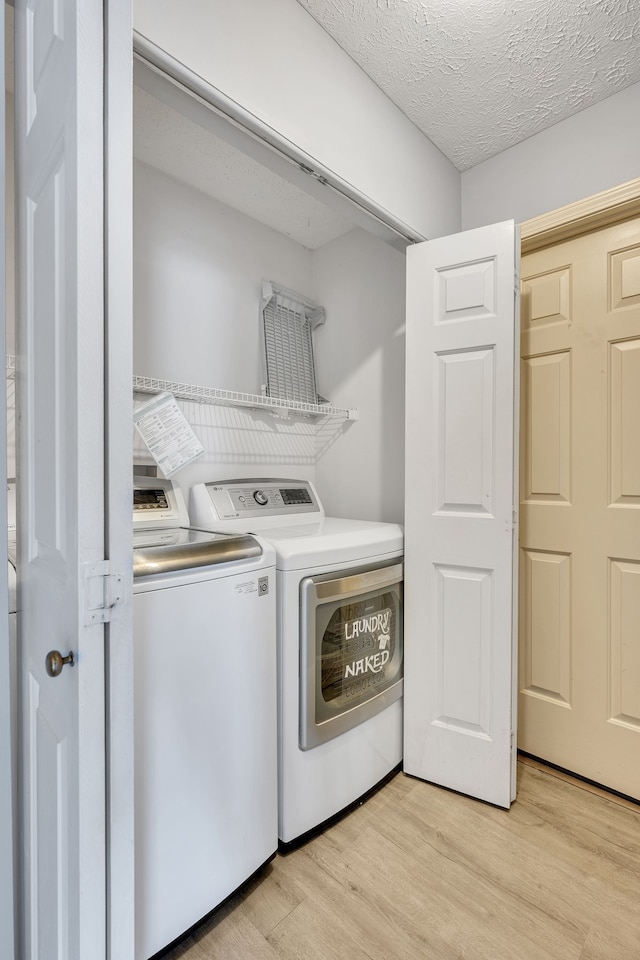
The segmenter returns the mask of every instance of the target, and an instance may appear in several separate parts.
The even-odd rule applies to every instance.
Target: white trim
[[[526,254],[536,250],[640,214],[640,177],[607,190],[532,219],[525,221],[521,224],[521,253]]]
[[[105,556],[114,569],[127,572],[124,602],[118,605],[118,615],[105,627],[107,807],[107,960],[134,960],[135,946],[134,803],[133,658],[131,520],[132,484],[131,449],[123,439],[131,436],[133,402],[131,393],[133,300],[132,291],[133,258],[132,249],[132,57],[131,52],[132,0],[108,0],[104,5],[105,69],[105,347]]]
[[[3,535],[0,544],[0,567],[4,574],[0,596],[0,860],[0,954],[8,960],[17,956],[15,903],[17,895],[16,873],[17,841],[17,817],[12,736],[13,692],[11,688],[10,642],[8,610],[7,559],[7,542]],[[6,274],[6,254],[5,241],[6,211],[4,186],[6,182],[5,102],[5,11],[3,10],[0,26],[0,65],[2,89],[0,96],[0,177],[3,187],[0,199],[0,261],[4,290]],[[0,391],[0,471],[5,478],[7,474],[6,445],[6,391]],[[0,336],[4,342],[6,330],[6,312],[4,295],[0,302]],[[0,503],[0,529],[6,529],[6,496]]]
[[[148,71],[155,73],[159,83],[163,78],[193,98],[258,143],[303,173],[304,188],[313,195],[323,197],[327,203],[327,188],[349,202],[352,217],[357,210],[366,213],[369,231],[375,222],[389,235],[386,239],[403,249],[409,244],[427,239],[311,156],[221,91],[207,82],[135,30],[133,34],[134,58],[139,62],[134,67],[134,77],[150,93]],[[146,81],[137,68],[138,64],[147,68]],[[320,193],[312,188],[310,180],[321,187]],[[300,182],[293,177],[291,168],[288,176],[294,182]]]

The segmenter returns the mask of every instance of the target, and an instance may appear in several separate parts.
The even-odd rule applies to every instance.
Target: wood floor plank
[[[584,793],[588,805],[597,804],[587,822],[583,811],[574,811],[575,821],[583,820],[583,826],[559,827],[564,818],[552,804],[543,816],[538,810],[534,819],[529,817],[514,830],[514,819],[527,801],[525,789],[509,813],[461,798],[454,806],[446,803],[446,794],[441,791],[429,798],[429,817],[439,810],[439,832],[446,842],[452,842],[451,856],[469,872],[493,887],[508,889],[513,896],[524,899],[532,910],[544,912],[568,927],[574,926],[576,936],[581,936],[595,916],[605,919],[612,908],[623,918],[634,916],[639,893],[638,872],[639,857],[633,851],[637,844],[640,818],[624,809],[619,841],[629,844],[630,852],[609,837],[605,845],[601,839],[596,843],[592,837],[600,831],[609,832],[603,821],[610,812],[607,804]]]
[[[601,960],[640,960],[640,811],[630,810],[531,767],[519,765],[518,800],[507,812],[402,775],[324,833],[288,855],[277,857],[268,869],[173,951],[166,960],[331,960],[340,954],[351,960]]]
[[[640,932],[638,922],[632,923],[615,918],[613,921],[599,922],[593,925],[587,938],[580,960],[637,960],[640,956]]]
[[[605,798],[610,802],[633,810],[640,814],[640,803],[625,796],[613,793],[605,788],[584,780],[577,776],[560,769],[550,766],[544,762],[523,754],[519,754],[519,763],[523,766],[530,766],[547,774],[593,794]]]
[[[206,920],[178,945],[166,954],[163,960],[240,960],[279,960],[278,955],[254,926],[242,910],[242,897],[236,895],[207,920]]]
[[[230,913],[218,924],[213,927],[196,944],[199,952],[182,955],[192,960],[242,960],[279,960],[279,954],[253,925],[239,908]]]
[[[302,852],[296,864],[297,876],[300,882],[306,884],[310,892],[308,900],[313,906],[320,905],[324,913],[347,924],[347,928],[370,960],[385,960],[395,955],[411,960],[423,960],[426,948],[430,946],[427,927],[408,923],[406,905],[399,911],[396,901],[400,891],[388,889],[396,872],[390,862],[386,863],[390,876],[376,870],[364,878],[356,876],[350,866],[350,862],[329,843],[324,844],[321,840]],[[436,955],[451,960],[457,955],[448,949],[445,953]],[[359,847],[365,840],[362,834],[349,848]],[[413,906],[421,907],[417,900]]]
[[[536,818],[540,845],[571,867],[598,879],[607,890],[635,900],[639,896],[638,876],[640,860],[640,812],[593,795],[549,776],[534,771],[524,778],[518,800],[512,809],[508,827],[520,833],[522,814],[529,823],[531,816]]]
[[[417,781],[399,773],[383,787],[352,811],[353,815],[344,817],[327,830],[324,835],[330,835],[332,844],[339,849],[345,849],[365,830],[378,819],[385,815],[385,809],[398,805],[416,786]]]
[[[242,892],[242,912],[260,932],[265,937],[293,910],[306,898],[307,894],[295,881],[286,867],[287,859],[279,856]]]
[[[427,857],[415,856],[391,839],[372,829],[350,847],[345,859],[345,868],[349,871],[352,886],[386,918],[392,930],[401,929],[418,948],[418,956],[492,958],[496,960],[510,960],[515,956],[526,957],[530,960],[555,960],[560,954],[568,958],[578,958],[583,937],[567,937],[561,927],[545,920],[543,934],[520,903],[512,900],[497,888],[478,889],[477,883],[450,861],[448,854],[431,850]]]
[[[404,857],[423,860],[426,871],[424,892],[426,893],[440,880],[449,899],[460,904],[460,912],[470,903],[482,908],[491,921],[515,937],[526,936],[529,941],[528,949],[521,954],[576,956],[586,934],[586,925],[575,916],[571,905],[558,904],[540,885],[525,857],[511,858],[509,851],[495,851],[502,839],[473,830],[465,836],[454,823],[452,832],[440,831],[438,837],[422,852],[414,841],[412,848],[405,847]]]
[[[321,894],[314,900],[307,899],[286,917],[269,935],[269,943],[275,947],[280,957],[286,960],[330,960],[340,955],[353,960],[372,960],[366,948],[359,940],[350,919],[342,913],[336,912],[334,905]]]

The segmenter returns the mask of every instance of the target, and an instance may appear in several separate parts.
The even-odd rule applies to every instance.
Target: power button
[[[268,595],[269,591],[269,580],[268,576],[258,577],[258,592],[260,596]]]

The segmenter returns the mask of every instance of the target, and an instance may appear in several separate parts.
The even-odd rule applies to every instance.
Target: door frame
[[[106,562],[132,582],[131,535],[130,531],[132,478],[130,445],[123,439],[131,435],[132,393],[131,335],[132,313],[132,150],[131,146],[132,0],[111,0],[103,4],[104,124],[104,290],[105,518],[104,545]],[[119,960],[134,960],[133,771],[132,612],[131,589],[105,627],[105,681],[106,821],[105,956]],[[0,955],[17,959],[18,937],[8,923],[0,923]],[[17,862],[20,856],[17,818],[3,818],[0,849],[4,851],[7,834],[15,845]],[[9,918],[21,891],[10,881],[0,886],[5,892],[0,917]],[[10,737],[4,709],[0,711],[0,738]],[[2,878],[8,877],[13,864],[2,856]],[[4,461],[6,443],[0,446],[0,462]],[[4,247],[4,227],[0,235],[0,253]],[[4,183],[4,148],[0,160]],[[1,768],[4,773],[4,752],[0,750]],[[4,117],[4,86],[0,113]],[[2,122],[0,141],[4,144],[4,126]],[[0,322],[4,322],[4,307],[2,303]],[[6,506],[0,505],[0,514],[5,515]],[[5,781],[14,787],[12,776]],[[4,36],[4,15],[0,36]]]
[[[16,922],[17,839],[16,835],[17,813],[16,804],[15,763],[13,743],[13,709],[11,683],[11,646],[9,626],[8,584],[4,575],[0,589],[0,614],[2,625],[0,632],[0,887],[3,892],[0,904],[0,954],[10,960],[17,959]],[[6,98],[5,63],[5,25],[6,9],[3,3],[0,24],[0,181],[3,185],[0,200],[0,264],[6,289],[6,204],[5,200],[6,170],[5,106]],[[5,392],[0,394],[0,472],[7,478],[6,437],[6,377],[5,373]],[[4,295],[0,301],[0,335],[4,343],[6,332],[6,308]],[[7,569],[7,542],[3,538],[0,544],[0,564],[3,574]],[[4,529],[6,518],[6,498],[0,504],[0,529]]]
[[[550,245],[579,236],[614,223],[640,215],[640,177],[572,203],[555,210],[525,221],[520,224],[521,240],[521,254],[526,254]]]
[[[105,557],[114,572],[121,574],[127,589],[111,620],[105,624],[105,660],[106,866],[107,960],[133,960],[135,908],[134,821],[133,634],[131,510],[133,485],[131,449],[133,406],[132,382],[133,278],[133,183],[132,77],[133,69],[132,31],[133,27],[132,0],[109,0],[103,4],[104,28],[104,283],[105,485]]]

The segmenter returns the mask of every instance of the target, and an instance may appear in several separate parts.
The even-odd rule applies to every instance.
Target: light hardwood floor
[[[399,774],[372,798],[322,835],[287,856],[278,856],[256,880],[167,955],[167,960],[381,960],[640,960],[640,808],[619,804],[527,764],[518,763],[518,798],[509,813]]]

